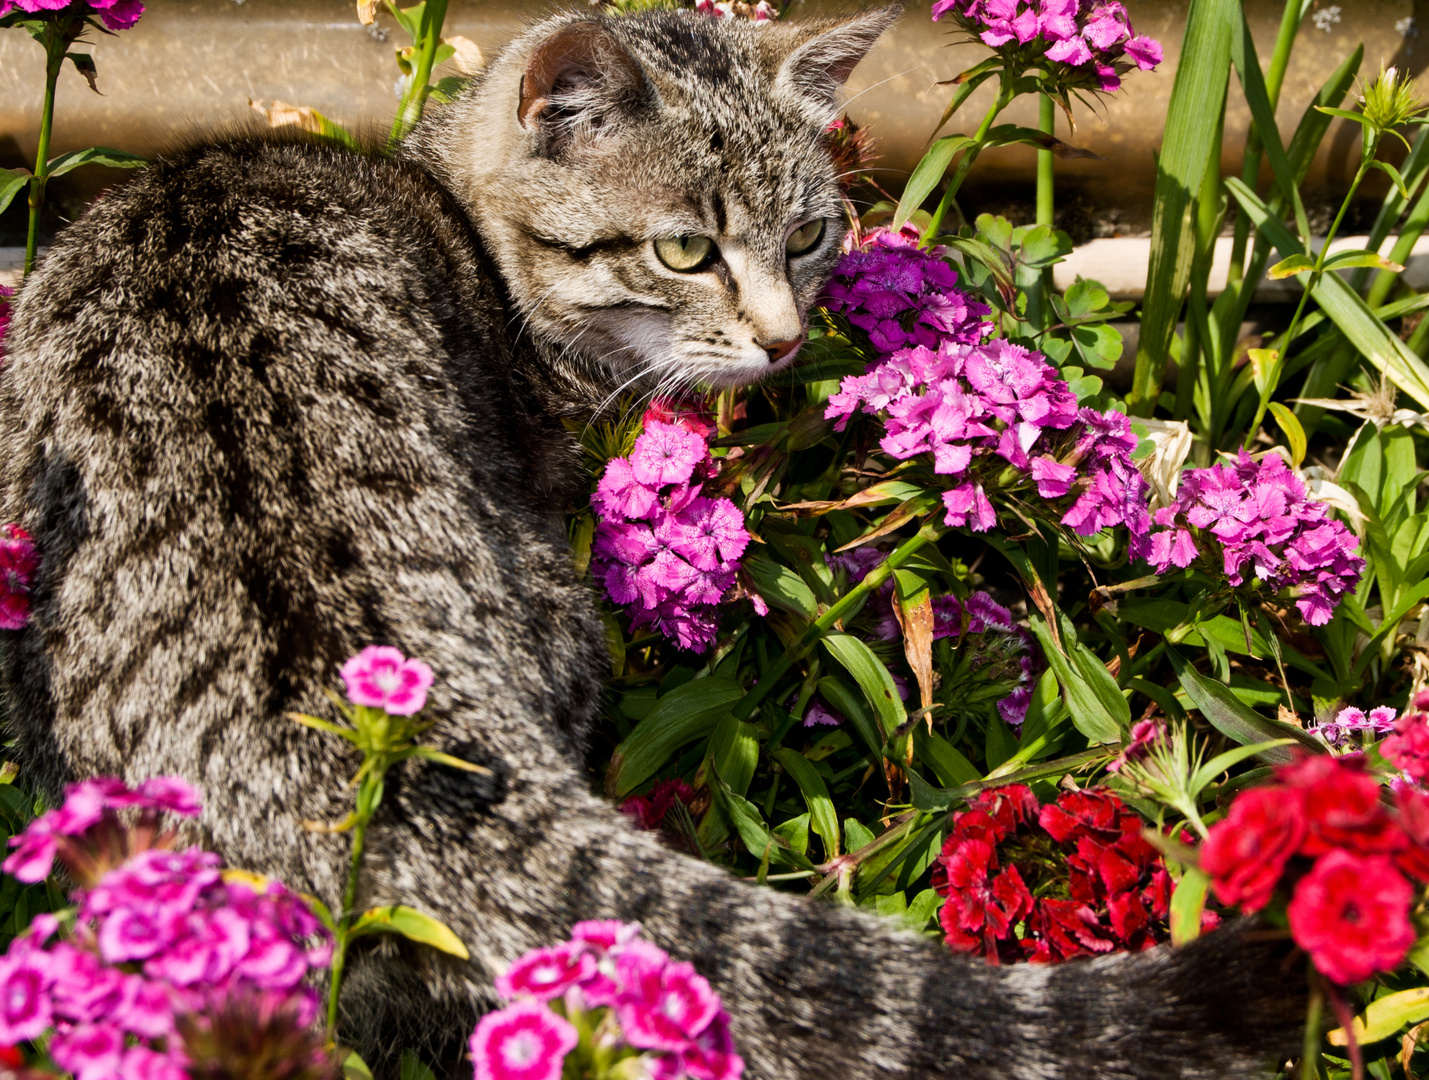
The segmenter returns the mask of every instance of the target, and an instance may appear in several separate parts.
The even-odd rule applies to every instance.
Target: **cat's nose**
[[[801,346],[805,336],[801,335],[791,340],[780,341],[769,344],[763,345],[769,357],[771,363],[777,363],[785,359]]]

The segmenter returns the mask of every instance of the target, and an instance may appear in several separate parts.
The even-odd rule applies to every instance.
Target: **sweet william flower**
[[[1266,787],[1247,790],[1235,799],[1226,818],[1212,827],[1201,853],[1201,867],[1211,876],[1215,893],[1222,903],[1239,905],[1249,913],[1259,910],[1268,904],[1287,861],[1299,848],[1306,834],[1303,793]]]
[[[522,1002],[483,1016],[471,1037],[469,1047],[474,1066],[475,1080],[559,1080],[566,1055],[575,1048],[579,1040],[576,1029],[567,1021],[538,1002]]]
[[[1361,856],[1338,849],[1319,859],[1310,873],[1300,880],[1288,907],[1290,927],[1297,944],[1306,949],[1317,969],[1336,984],[1349,985],[1394,969],[1402,961],[1417,938],[1408,916],[1414,892],[1386,856]]]
[[[642,1049],[679,1052],[707,1027],[720,1011],[719,999],[704,978],[698,975],[689,963],[672,963],[664,952],[648,942],[637,940],[629,944],[616,961],[616,970],[624,989],[614,1005],[625,1037],[631,1045]]]
[[[536,949],[524,954],[506,973],[495,979],[495,989],[506,999],[528,998],[543,1001],[562,996],[569,988],[589,978],[596,971],[595,957],[573,942],[554,947]]]
[[[29,534],[17,524],[0,525],[0,629],[15,630],[23,629],[29,622],[32,584],[40,566],[40,555]]]
[[[348,698],[353,704],[381,709],[395,716],[413,716],[425,706],[427,693],[435,680],[431,667],[419,660],[406,658],[397,648],[371,645],[346,661],[340,670]]]

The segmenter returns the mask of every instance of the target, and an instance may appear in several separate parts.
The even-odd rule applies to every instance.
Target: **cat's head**
[[[515,41],[425,138],[455,191],[468,202],[520,311],[524,331],[548,341],[614,388],[751,382],[791,360],[806,332],[808,312],[838,256],[843,229],[842,202],[826,140],[844,80],[900,11],[892,6],[840,22],[761,23],[666,9],[621,18],[582,14],[549,19]]]

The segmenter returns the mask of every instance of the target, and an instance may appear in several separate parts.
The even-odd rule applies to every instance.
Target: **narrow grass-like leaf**
[[[886,667],[861,639],[846,634],[835,633],[825,637],[822,643],[827,650],[849,673],[860,686],[879,721],[884,738],[888,738],[907,718],[906,711],[896,685]]]
[[[1298,469],[1303,461],[1307,451],[1307,437],[1298,419],[1288,407],[1278,402],[1269,402],[1269,408],[1285,435],[1291,451],[1292,465]]]
[[[626,740],[615,751],[607,778],[607,788],[613,797],[623,797],[655,773],[676,750],[688,743],[710,735],[718,722],[743,695],[742,687],[732,679],[713,676],[684,684],[661,697],[644,719],[639,722]]]
[[[773,756],[798,786],[808,808],[813,829],[824,840],[826,857],[833,858],[840,854],[840,836],[836,811],[823,778],[808,759],[791,748],[782,747],[774,751]]]
[[[1170,927],[1173,944],[1179,947],[1199,937],[1203,912],[1210,880],[1208,875],[1199,869],[1192,867],[1187,869],[1173,892],[1170,905]]]
[[[1369,1005],[1363,1014],[1354,1020],[1353,1029],[1357,1042],[1361,1045],[1375,1042],[1388,1037],[1407,1025],[1418,1023],[1429,1018],[1429,987],[1416,987],[1380,998]],[[1341,1027],[1328,1033],[1328,1041],[1335,1046],[1346,1046],[1348,1042],[1346,1030]]]
[[[1133,414],[1149,416],[1159,396],[1168,355],[1187,290],[1195,246],[1193,196],[1200,187],[1209,157],[1221,150],[1214,140],[1225,101],[1232,43],[1242,17],[1239,0],[1191,0],[1159,157],[1153,209],[1151,253],[1132,388],[1127,400]]]
[[[94,147],[65,153],[53,159],[49,164],[49,176],[62,175],[83,165],[99,165],[115,168],[138,168],[149,164],[147,159],[130,153],[103,147]]]
[[[961,150],[973,144],[973,140],[965,135],[958,134],[944,137],[935,141],[915,167],[904,189],[890,227],[895,231],[901,227],[935,188],[944,175],[953,157]]]
[[[1316,753],[1323,753],[1327,748],[1313,736],[1294,726],[1263,717],[1238,700],[1227,686],[1200,674],[1176,650],[1168,649],[1167,654],[1181,684],[1195,706],[1212,726],[1240,744],[1273,744],[1260,746],[1256,755],[1269,764],[1282,764],[1293,760],[1293,752],[1280,740],[1289,739]]]
[[[0,169],[0,212],[4,211],[15,197],[28,183],[32,177],[28,171],[23,169]]]
[[[1262,145],[1283,196],[1291,201],[1297,226],[1302,237],[1309,242],[1310,228],[1297,183],[1285,151],[1263,78],[1247,18],[1242,11],[1238,33],[1234,35],[1231,48],[1231,58],[1238,75]]]

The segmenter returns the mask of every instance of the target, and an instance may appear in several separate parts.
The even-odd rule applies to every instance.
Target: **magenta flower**
[[[4,364],[5,352],[4,340],[11,318],[12,301],[14,294],[14,289],[0,285],[0,365]],[[4,14],[4,4],[0,1],[0,15]]]
[[[559,1080],[566,1055],[575,1048],[579,1040],[576,1030],[570,1023],[537,1002],[521,1002],[484,1016],[477,1025],[469,1044],[476,1080]]]
[[[703,977],[699,976],[689,963],[672,963],[663,951],[645,941],[634,941],[624,950],[615,963],[623,990],[616,1003],[616,1012],[626,1039],[633,1046],[649,1050],[681,1051],[710,1024],[720,1010],[719,1000]]]
[[[118,1074],[125,1048],[124,1032],[116,1023],[82,1023],[56,1033],[49,1046],[50,1054],[56,1064],[74,1076],[75,1080],[112,1080]]]
[[[53,1007],[47,991],[52,981],[47,955],[36,950],[22,949],[0,958],[0,1043],[11,1045],[36,1039],[52,1025]]]
[[[498,993],[508,1000],[525,997],[543,1001],[562,996],[569,988],[589,978],[596,970],[596,957],[577,943],[569,943],[555,947],[532,950],[519,959],[508,971],[494,981]]]
[[[17,630],[24,628],[29,619],[31,585],[40,565],[40,556],[29,534],[17,524],[0,525],[0,629]]]
[[[704,438],[679,425],[669,424],[651,419],[636,442],[629,461],[634,479],[641,484],[656,487],[672,484],[683,484],[691,478],[695,469],[707,456],[707,446]]]
[[[382,709],[392,715],[412,716],[425,706],[427,693],[435,679],[430,667],[420,660],[408,659],[395,647],[371,645],[345,662],[340,670],[349,700],[357,705]]]

